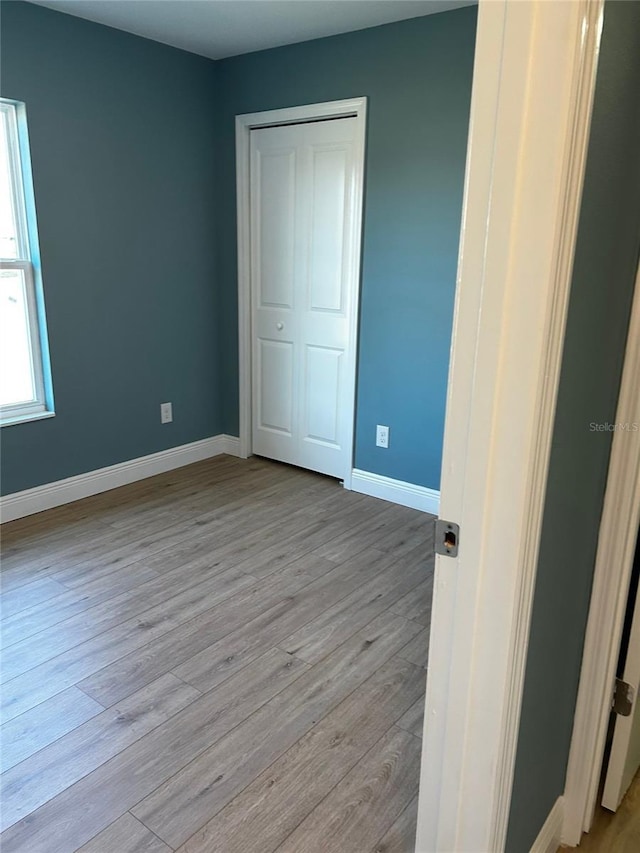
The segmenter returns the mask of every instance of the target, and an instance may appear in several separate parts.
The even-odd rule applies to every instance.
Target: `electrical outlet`
[[[390,427],[382,425],[377,425],[376,430],[376,446],[387,449],[389,446],[389,437]]]
[[[161,403],[160,407],[161,413],[161,423],[165,424],[173,422],[172,405],[170,401],[165,403]]]

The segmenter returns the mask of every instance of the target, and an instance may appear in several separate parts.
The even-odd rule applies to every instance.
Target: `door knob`
[[[276,325],[277,330],[283,330],[284,326],[285,325],[281,322],[277,322]]]

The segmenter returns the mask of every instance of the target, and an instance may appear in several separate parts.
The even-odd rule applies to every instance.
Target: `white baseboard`
[[[351,480],[351,489],[357,492],[430,513],[438,516],[440,503],[440,492],[432,489],[353,468]]]
[[[561,838],[564,815],[564,801],[563,797],[559,797],[555,803],[545,822],[531,848],[530,853],[556,853],[561,843]]]
[[[225,434],[222,434],[214,438],[220,440],[222,449],[220,452],[224,454],[237,457],[241,457],[240,450],[240,440],[238,437]]]
[[[169,449],[156,453],[75,476],[9,495],[0,498],[0,518],[4,523],[100,493],[221,454],[239,456],[239,438],[222,434],[216,436]]]

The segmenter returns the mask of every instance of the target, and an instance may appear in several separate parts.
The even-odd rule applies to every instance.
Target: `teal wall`
[[[460,225],[477,8],[468,8],[225,60],[218,63],[221,104],[219,135],[219,186],[221,207],[219,257],[224,370],[223,390],[225,432],[238,433],[238,398],[234,118],[238,114],[358,96],[368,96],[368,119],[355,460],[358,468],[437,489],[439,485],[446,391]],[[375,447],[375,424],[390,425],[390,447],[386,450]]]
[[[590,423],[614,423],[640,243],[640,3],[614,2],[606,2],[602,42],[557,407],[536,584],[507,846],[508,853],[524,853],[529,850],[558,796],[563,793],[591,588],[612,436],[610,432],[591,432]]]
[[[1,95],[26,102],[30,138],[56,408],[56,418],[2,428],[2,491],[9,493],[217,434],[222,430],[215,243],[217,200],[215,179],[216,97],[215,67],[212,62],[172,48],[30,4],[4,2],[1,21]],[[159,403],[173,401],[174,424],[160,425]]]
[[[234,116],[238,113],[365,95],[369,98],[356,442],[356,467],[438,489],[468,123],[476,17],[473,7],[215,62],[31,4],[2,2],[2,95],[27,103],[56,408],[56,418],[2,428],[2,491],[9,493],[223,432],[238,434],[238,394]],[[375,448],[375,424],[391,426],[390,449]],[[174,402],[174,424],[160,425],[159,402]]]

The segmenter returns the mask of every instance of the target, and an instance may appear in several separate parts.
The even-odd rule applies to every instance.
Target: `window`
[[[35,209],[31,177],[24,105],[0,98],[0,423],[6,424],[53,415],[51,386],[47,355],[47,344],[35,216]]]

